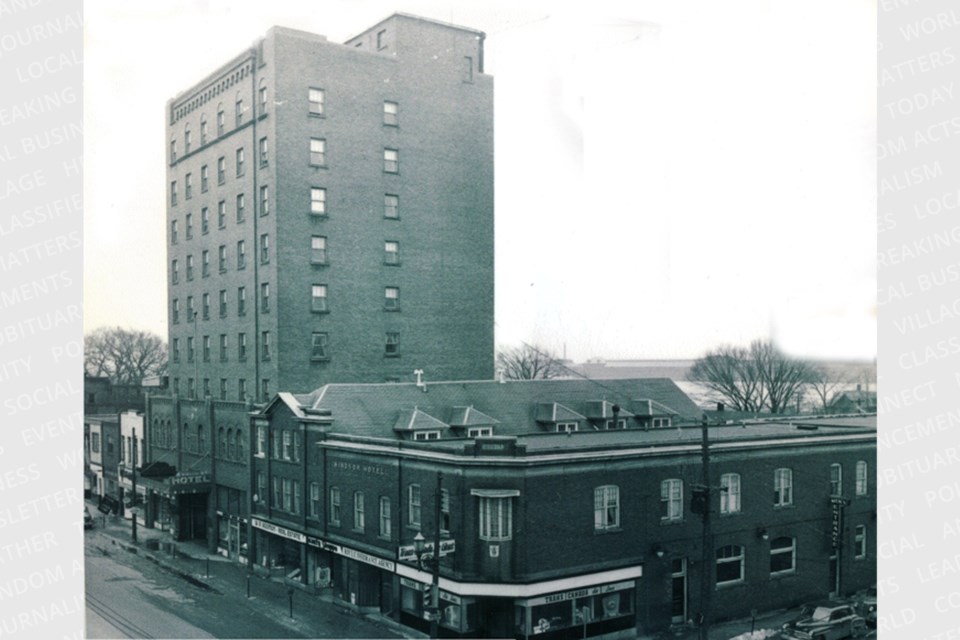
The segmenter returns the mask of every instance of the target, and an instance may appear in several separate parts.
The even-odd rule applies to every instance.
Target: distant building
[[[836,414],[869,414],[877,412],[877,392],[864,390],[858,384],[855,390],[844,391],[836,395],[829,404],[828,408],[828,412]]]
[[[339,45],[321,36],[280,26],[167,103],[169,370],[172,393],[181,397],[265,402],[278,390],[307,392],[326,382],[376,382],[410,380],[415,368],[436,379],[488,379],[493,377],[493,79],[484,73],[484,33],[398,13]]]
[[[101,498],[105,496],[117,497],[119,488],[118,479],[119,449],[120,431],[119,420],[116,414],[90,415],[84,417],[84,431],[89,437],[89,465],[91,486],[90,493],[94,496]]]
[[[146,391],[145,387],[140,385],[116,385],[107,377],[84,376],[84,415],[91,415],[114,414],[127,410],[143,411]]]

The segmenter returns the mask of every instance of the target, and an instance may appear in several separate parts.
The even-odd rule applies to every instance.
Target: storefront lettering
[[[201,474],[185,475],[177,475],[170,478],[170,485],[179,485],[199,483],[206,483],[210,482],[210,475],[205,473]]]
[[[592,587],[562,592],[531,599],[523,603],[517,603],[530,606],[560,602],[598,595],[602,595],[617,591],[628,589],[634,587],[635,581],[625,581],[622,582],[599,585]]]
[[[365,474],[382,475],[386,475],[386,469],[380,466],[346,462],[340,461],[332,461],[332,468],[348,471],[355,471]]]
[[[341,547],[338,553],[343,556],[393,572],[395,569],[395,563],[391,561],[346,547]]]
[[[286,538],[300,542],[306,542],[306,537],[304,534],[254,518],[252,521],[252,527]]]

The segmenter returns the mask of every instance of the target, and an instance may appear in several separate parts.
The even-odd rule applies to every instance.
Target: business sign
[[[615,583],[611,583],[551,594],[544,596],[527,600],[521,604],[529,606],[567,601],[582,598],[599,595],[603,595],[632,588],[636,585],[634,580]]]
[[[841,498],[831,498],[831,545],[833,549],[839,548],[841,543],[842,529],[842,508],[845,501]]]
[[[398,560],[402,561],[417,562],[416,549],[414,545],[405,545],[398,548]],[[442,557],[455,552],[455,539],[446,539],[440,541],[440,556]],[[424,560],[433,559],[434,542],[426,542],[424,551],[421,557]]]
[[[252,518],[251,523],[253,527],[276,535],[302,543],[306,542],[306,535],[268,522],[263,521],[257,518]]]
[[[345,547],[340,547],[338,553],[343,556],[392,572],[395,571],[395,563],[389,560],[368,554],[364,552]]]

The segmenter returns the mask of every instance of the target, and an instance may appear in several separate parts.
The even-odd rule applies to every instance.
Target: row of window
[[[310,357],[314,360],[326,360],[330,358],[329,347],[329,332],[311,332]],[[384,357],[396,357],[400,355],[400,332],[388,330],[385,334],[384,347]],[[260,356],[261,360],[268,361],[272,356],[270,331],[261,331]],[[237,335],[237,361],[246,362],[248,349],[247,334],[240,331]],[[219,362],[229,362],[229,345],[228,334],[219,334]],[[210,335],[203,335],[201,341],[202,361],[209,364],[212,354],[212,343]],[[195,338],[189,335],[186,339],[186,362],[192,363],[197,361]],[[182,338],[174,337],[171,342],[171,358],[174,363],[181,362],[180,348]],[[204,396],[210,396],[209,379],[204,379]],[[225,389],[221,388],[221,399],[225,399]],[[427,436],[415,439],[432,439]],[[245,398],[241,395],[240,400]]]
[[[237,381],[237,401],[242,402],[253,397],[248,391],[247,379],[240,377]],[[260,386],[260,397],[262,402],[267,402],[271,398],[270,391],[270,382],[269,378],[262,378]],[[186,378],[186,393],[188,398],[197,398],[197,391],[194,378]],[[221,377],[220,381],[219,400],[228,400],[228,388],[229,380]],[[211,391],[211,382],[210,378],[203,378],[202,383],[202,392],[204,397],[213,397]],[[182,391],[180,377],[174,377],[172,381],[174,395],[180,395]],[[169,446],[173,446],[172,442]]]
[[[310,260],[312,264],[327,265],[327,238],[323,236],[310,236]],[[392,240],[385,240],[383,247],[383,264],[389,266],[400,266],[400,246],[398,241]],[[270,239],[269,234],[261,234],[259,246],[260,264],[270,264]],[[246,240],[238,240],[236,247],[236,270],[245,270],[247,263]],[[203,249],[200,256],[200,277],[205,278],[211,275],[211,254],[210,250]],[[217,255],[218,271],[221,275],[227,272],[229,259],[226,245],[219,245]],[[194,281],[197,269],[193,254],[188,254],[184,260],[185,281]],[[171,261],[171,285],[177,285],[180,281],[180,259],[174,257]]]
[[[325,89],[310,87],[307,93],[307,110],[309,115],[313,117],[324,117],[326,113]],[[382,123],[387,126],[399,126],[399,103],[395,101],[384,100],[382,108]],[[246,108],[244,106],[242,92],[237,92],[234,106],[235,126],[239,127],[244,124]],[[216,123],[217,137],[221,137],[225,134],[226,124],[226,113],[222,102],[217,105]],[[184,154],[189,154],[193,149],[193,133],[189,123],[184,126],[183,136]],[[207,144],[209,137],[209,128],[206,115],[202,115],[200,120],[199,141],[200,146]],[[259,107],[259,113],[264,114],[267,110],[267,91],[265,85],[262,80],[258,91]],[[175,136],[170,142],[170,163],[176,162],[178,156],[178,141]],[[261,138],[262,149],[261,166],[265,163],[266,138]]]
[[[326,138],[310,138],[309,149],[309,165],[316,167],[327,167],[328,163]],[[384,147],[382,156],[384,173],[400,174],[400,151],[394,148]],[[244,146],[235,150],[235,177],[240,178],[245,175],[246,165]],[[268,147],[267,138],[261,138],[258,148],[259,168],[268,167]],[[216,167],[218,185],[225,185],[227,169],[225,156],[219,156]],[[183,179],[185,201],[192,199],[194,192],[193,172],[187,172]],[[200,171],[200,188],[203,193],[208,192],[210,179],[208,165],[202,165]],[[179,202],[179,180],[171,180],[170,185],[170,206],[177,206]],[[265,185],[261,190],[261,215],[267,215],[269,202]],[[313,191],[324,188],[311,188],[311,212],[322,213],[312,210],[316,195]]]
[[[605,530],[620,528],[620,512],[619,487],[615,485],[605,485],[594,489],[594,522],[596,530]],[[661,481],[661,521],[681,521],[684,515],[683,494],[683,479],[669,479]],[[737,473],[727,473],[720,476],[719,506],[721,514],[734,514],[741,512],[741,476]],[[779,468],[774,471],[773,490],[774,506],[781,507],[792,505],[794,500],[792,468]],[[868,467],[866,461],[857,461],[856,468],[855,496],[866,496],[868,489]],[[830,465],[830,496],[841,497],[842,485],[842,465],[835,463]]]
[[[628,419],[617,419],[616,423],[611,419],[601,422],[597,422],[594,428],[598,429],[602,427],[604,430],[627,429],[629,424]],[[579,431],[579,421],[562,421],[553,423],[553,430],[562,433],[566,433]],[[655,417],[648,420],[649,424],[654,428],[659,428],[670,427],[672,424],[672,417]]]

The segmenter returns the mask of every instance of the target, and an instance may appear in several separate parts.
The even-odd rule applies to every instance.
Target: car
[[[854,600],[855,609],[860,616],[863,617],[868,628],[875,629],[877,624],[877,590],[875,585],[867,589]]]
[[[805,605],[796,619],[783,625],[780,637],[786,639],[813,640],[840,640],[846,638],[857,638],[865,636],[867,631],[865,619],[857,614],[853,606],[848,603],[832,601],[823,601]]]
[[[94,527],[94,520],[88,508],[85,504],[84,509],[84,528],[89,529]]]

